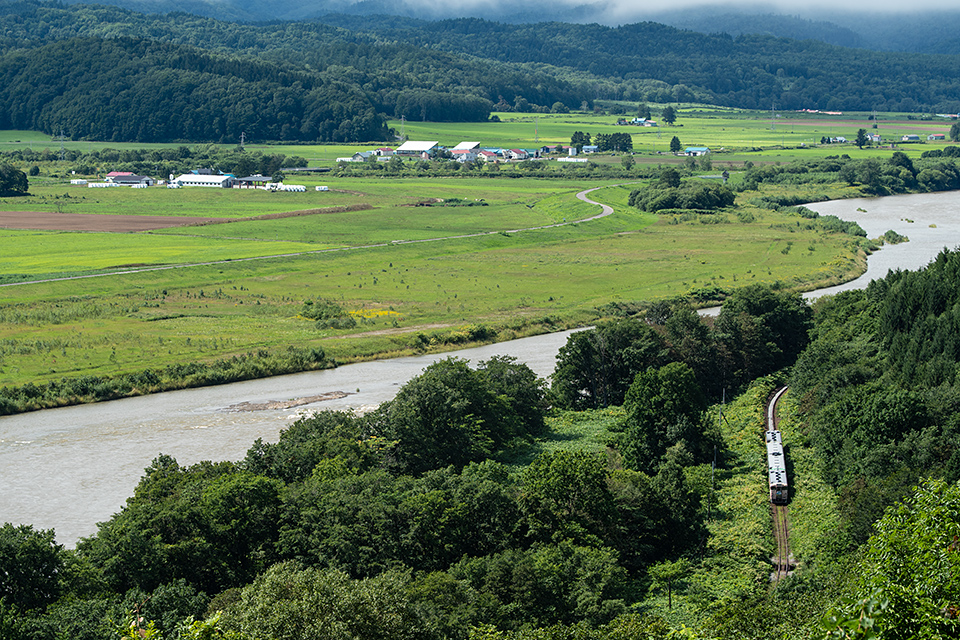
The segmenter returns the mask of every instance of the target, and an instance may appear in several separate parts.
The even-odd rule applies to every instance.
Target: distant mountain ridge
[[[960,11],[892,12],[869,8],[862,10],[813,11],[798,5],[787,14],[773,13],[768,5],[735,4],[695,6],[677,10],[663,10],[642,6],[628,9],[607,1],[568,5],[557,3],[550,6],[498,1],[474,5],[419,3],[408,0],[292,0],[282,3],[267,3],[262,0],[102,0],[103,3],[145,13],[181,12],[228,21],[251,22],[324,19],[333,14],[362,16],[387,15],[428,20],[438,20],[471,17],[514,24],[547,22],[590,23],[614,26],[635,22],[652,21],[705,34],[766,35],[797,40],[815,40],[837,46],[922,53],[960,54]],[[81,3],[87,0],[66,0],[67,4]]]

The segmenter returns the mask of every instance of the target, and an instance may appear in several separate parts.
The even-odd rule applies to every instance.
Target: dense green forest
[[[1,59],[0,127],[35,129],[80,138],[114,141],[196,141],[235,142],[244,131],[248,139],[306,141],[366,141],[392,138],[384,126],[385,118],[405,116],[410,120],[467,121],[486,120],[496,100],[522,98],[534,104],[562,103],[580,107],[582,91],[548,73],[419,48],[402,42],[392,44],[318,24],[239,25],[180,14],[160,17],[97,6],[67,8],[51,4],[7,3],[0,5]]]
[[[568,108],[591,107],[597,98],[665,103],[695,101],[745,108],[864,110],[960,112],[960,74],[953,56],[888,54],[764,36],[705,35],[649,22],[612,27],[555,23],[508,25],[473,18],[430,22],[384,16],[326,16],[323,22],[234,23],[184,14],[146,15],[112,7],[17,1],[0,3],[0,127],[40,130],[80,138],[120,141],[236,141],[244,131],[249,139],[303,141],[362,141],[390,139],[383,122],[389,117],[437,121],[484,121],[493,109],[544,110],[558,103]]]
[[[775,102],[780,109],[935,111],[956,112],[960,104],[955,97],[959,79],[954,55],[891,54],[838,47],[810,40],[792,40],[759,35],[730,36],[725,34],[706,35],[649,22],[612,27],[559,23],[509,25],[468,18],[431,22],[367,16],[325,16],[324,22],[446,50],[507,62],[546,64],[621,82],[622,99],[667,102],[695,100],[749,109],[766,109]]]

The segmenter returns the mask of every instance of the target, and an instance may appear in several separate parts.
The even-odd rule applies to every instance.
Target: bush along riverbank
[[[43,409],[130,397],[166,391],[214,385],[312,370],[334,368],[337,362],[328,358],[322,348],[300,348],[292,347],[275,351],[262,350],[208,362],[192,362],[112,376],[85,376],[61,379],[42,384],[27,384],[0,388],[0,415],[7,415]]]

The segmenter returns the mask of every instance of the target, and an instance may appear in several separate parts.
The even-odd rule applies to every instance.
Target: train
[[[783,386],[774,396],[768,405],[767,428],[765,435],[767,454],[767,461],[768,479],[771,504],[782,505],[788,503],[788,484],[781,432],[777,430],[775,416],[777,401],[788,388]]]
[[[780,431],[776,430],[765,431],[767,454],[768,479],[770,494],[770,501],[774,504],[786,504],[788,500],[788,484],[781,435]]]

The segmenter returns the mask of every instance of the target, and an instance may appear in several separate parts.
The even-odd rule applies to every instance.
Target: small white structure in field
[[[329,187],[327,186],[316,186],[315,189],[317,191],[329,191]]]
[[[70,184],[73,185],[84,185],[88,184],[88,181],[84,179],[71,179]]]
[[[88,188],[111,188],[118,187],[121,185],[111,182],[94,182],[92,183],[88,183]]]
[[[302,185],[287,185],[282,182],[278,182],[274,183],[272,182],[266,184],[263,189],[274,192],[306,192],[306,186]]]

